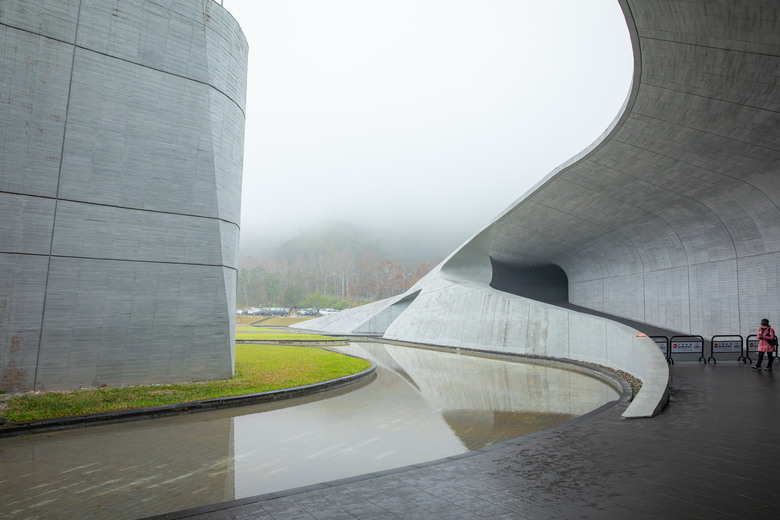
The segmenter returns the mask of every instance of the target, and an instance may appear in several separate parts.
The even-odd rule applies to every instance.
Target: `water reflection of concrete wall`
[[[482,448],[556,425],[588,412],[618,397],[617,392],[603,382],[580,373],[548,367],[377,343],[354,343],[339,350],[370,359],[377,364],[377,379],[359,391],[266,414],[248,415],[236,418],[236,497],[272,492],[277,490],[428,461]]]
[[[407,374],[432,406],[444,410],[488,410],[581,415],[592,410],[594,402],[607,402],[617,398],[616,391],[598,380],[572,371],[540,365],[509,362],[452,353],[444,355],[438,352],[378,344],[360,344],[365,349],[386,362],[392,359],[395,369]]]
[[[391,368],[426,402],[428,407],[438,412],[451,431],[467,450],[475,450],[514,438],[546,429],[582,415],[605,403],[618,398],[617,392],[603,382],[579,373],[552,367],[412,348],[372,343],[359,343],[359,355],[369,354],[375,361]]]

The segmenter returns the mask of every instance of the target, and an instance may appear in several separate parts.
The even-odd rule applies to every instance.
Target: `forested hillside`
[[[341,309],[381,299],[403,292],[440,262],[442,258],[433,258],[426,260],[405,261],[386,249],[378,239],[355,227],[341,225],[328,227],[323,230],[302,232],[296,237],[266,248],[260,253],[243,255],[241,260],[238,277],[237,307],[308,307]]]

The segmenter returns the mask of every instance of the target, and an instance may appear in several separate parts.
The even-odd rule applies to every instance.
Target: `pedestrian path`
[[[751,370],[750,366],[730,361],[716,364],[680,363],[670,367],[672,375],[671,401],[662,413],[653,419],[621,420],[626,404],[609,405],[565,425],[511,441],[494,448],[420,466],[402,468],[379,475],[371,475],[176,513],[154,518],[214,520],[241,519],[526,519],[541,520],[567,518],[578,519],[775,519],[780,517],[780,494],[774,491],[780,479],[780,366],[773,372]]]

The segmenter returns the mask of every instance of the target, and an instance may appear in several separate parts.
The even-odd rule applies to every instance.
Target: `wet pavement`
[[[671,367],[672,379],[670,402],[663,412],[653,419],[622,420],[625,402],[607,406],[571,422],[494,447],[437,462],[231,502],[159,517],[170,519],[224,520],[229,519],[487,519],[734,519],[775,519],[780,517],[780,495],[775,490],[780,477],[780,365],[775,372],[756,371],[741,363],[722,361],[716,364],[679,363]]]
[[[0,440],[0,518],[21,520],[86,518],[131,519],[265,494],[341,478],[347,478],[458,455],[560,424],[618,398],[617,390],[602,381],[578,372],[543,365],[512,362],[376,343],[356,344],[337,349],[371,359],[377,366],[375,378],[347,388],[286,401],[78,429],[21,435]]]

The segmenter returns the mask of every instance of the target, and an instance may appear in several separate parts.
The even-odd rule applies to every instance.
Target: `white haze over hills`
[[[241,24],[250,46],[241,231],[241,256],[263,254],[301,231],[348,221],[378,238],[386,248],[402,256],[443,257],[490,221],[559,164],[585,148],[605,130],[617,114],[629,90],[632,65],[631,49],[623,17],[616,0],[539,2],[535,0],[402,0],[366,2],[359,0],[260,2],[253,0],[224,0],[224,5]]]

